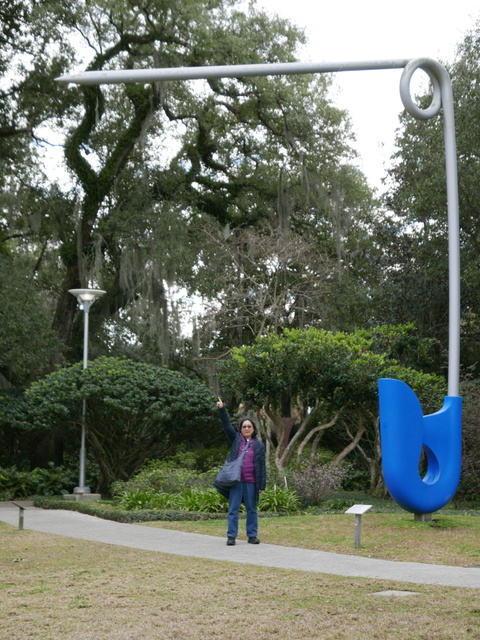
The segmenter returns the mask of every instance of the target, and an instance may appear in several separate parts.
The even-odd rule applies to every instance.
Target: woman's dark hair
[[[242,418],[238,426],[236,431],[241,432],[241,428],[244,422],[249,421],[253,426],[253,432],[252,437],[256,437],[258,433],[258,431],[254,421],[247,417],[243,417],[245,418]]]

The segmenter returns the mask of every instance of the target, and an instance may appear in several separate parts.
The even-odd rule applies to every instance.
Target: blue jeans
[[[256,504],[256,484],[241,482],[230,488],[229,496],[228,525],[227,536],[236,538],[238,533],[238,523],[239,511],[242,501],[245,505],[246,509],[246,531],[247,537],[256,537],[258,532],[258,518]]]

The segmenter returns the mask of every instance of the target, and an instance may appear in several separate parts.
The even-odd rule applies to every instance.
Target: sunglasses
[[[253,429],[253,426],[249,425],[242,425],[242,427],[240,428],[245,429]]]

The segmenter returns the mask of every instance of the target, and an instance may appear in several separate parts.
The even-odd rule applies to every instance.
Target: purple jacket
[[[241,482],[256,483],[256,475],[254,463],[254,459],[253,438],[250,441],[249,446],[245,455],[243,462],[241,476]],[[247,441],[242,434],[242,440],[237,458],[241,453],[246,445]]]

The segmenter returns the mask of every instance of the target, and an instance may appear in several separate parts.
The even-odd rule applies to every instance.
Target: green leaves
[[[49,364],[50,359],[61,352],[60,343],[51,328],[50,311],[46,294],[33,276],[33,264],[25,257],[17,255],[0,253],[0,378],[6,378],[9,384],[16,386],[24,385],[43,374]]]
[[[24,420],[33,428],[48,429],[65,433],[78,432],[81,416],[82,400],[86,399],[87,444],[100,467],[105,482],[129,478],[147,457],[164,456],[176,445],[187,440],[202,440],[202,430],[211,424],[216,399],[204,385],[181,374],[161,367],[115,358],[102,357],[90,362],[85,371],[80,363],[60,370],[35,383],[26,391]]]
[[[2,500],[9,500],[15,498],[23,498],[30,497],[34,495],[51,496],[71,492],[73,488],[78,480],[78,475],[62,467],[55,467],[52,462],[47,469],[37,468],[30,471],[24,471],[20,470],[15,467],[5,468],[0,468],[0,495]]]
[[[280,335],[270,334],[255,341],[253,345],[232,349],[232,359],[223,363],[221,378],[226,387],[242,392],[244,398],[260,406],[267,401],[278,407],[281,397],[285,390],[302,405],[314,404],[322,399],[336,406],[376,400],[376,381],[390,372],[401,379],[408,378],[416,387],[423,380],[428,380],[440,389],[444,382],[439,376],[428,377],[419,371],[403,366],[397,361],[396,356],[401,357],[407,363],[429,362],[427,355],[432,341],[416,339],[413,326],[401,327],[390,326],[378,328],[372,331],[361,330],[352,333],[332,332],[312,328],[304,330],[292,329],[284,330]],[[438,401],[438,392],[433,397]]]
[[[299,445],[297,467],[300,463],[303,449],[315,434],[329,428],[335,429],[337,440],[333,447],[345,446],[336,459],[336,465],[356,447],[361,439],[363,450],[371,446],[373,459],[378,453],[378,405],[377,382],[380,377],[392,377],[405,381],[417,394],[426,412],[438,410],[441,406],[446,389],[445,380],[440,376],[425,373],[400,363],[395,356],[401,357],[402,362],[416,364],[426,360],[432,342],[419,340],[411,326],[384,326],[369,331],[361,330],[352,333],[332,332],[312,328],[304,330],[288,329],[278,335],[272,334],[259,338],[251,345],[231,350],[231,359],[223,362],[220,376],[224,386],[247,403],[264,410],[273,424],[277,445],[271,437],[271,446],[275,450],[277,467],[285,468],[292,454],[295,445]],[[281,418],[296,417],[296,433],[284,442],[285,426]]]
[[[241,227],[267,223],[305,235],[328,235],[327,248],[320,251],[322,258],[334,245],[329,217],[346,203],[336,233],[344,238],[347,222],[370,198],[362,189],[364,182],[350,162],[352,154],[347,116],[330,102],[328,78],[307,76],[234,78],[202,82],[176,82],[77,88],[54,82],[54,77],[74,67],[93,69],[172,67],[294,61],[306,36],[294,25],[236,0],[205,2],[195,0],[142,2],[122,0],[62,3],[56,0],[3,11],[9,48],[21,34],[21,49],[28,41],[33,70],[24,66],[12,98],[5,91],[0,106],[4,119],[20,123],[21,143],[12,144],[5,155],[28,155],[29,163],[19,179],[18,157],[4,169],[12,189],[4,211],[13,212],[5,226],[37,260],[37,273],[53,282],[50,293],[56,308],[53,325],[68,346],[79,340],[72,330],[76,308],[68,290],[90,280],[108,290],[101,307],[95,306],[92,317],[105,316],[117,353],[126,353],[122,329],[137,338],[135,356],[167,363],[176,357],[178,317],[167,286],[185,287],[213,300],[209,277],[196,274],[210,256],[196,230],[210,222]],[[70,191],[57,175],[41,176],[42,158],[31,155],[30,135],[64,144],[66,166],[75,185]],[[293,268],[289,275],[298,280],[309,278],[309,291],[302,291],[302,314],[309,292],[317,293],[315,308],[324,290],[325,269],[313,260],[318,248],[312,241],[302,268]],[[8,51],[0,55],[0,73],[4,80],[19,72]],[[28,238],[18,239],[18,229],[29,230]],[[39,131],[38,126],[46,117],[50,125]]]
[[[260,512],[286,513],[294,513],[300,511],[301,507],[301,502],[297,493],[293,489],[279,487],[275,485],[272,487],[267,487],[260,495],[258,504],[258,508]]]

